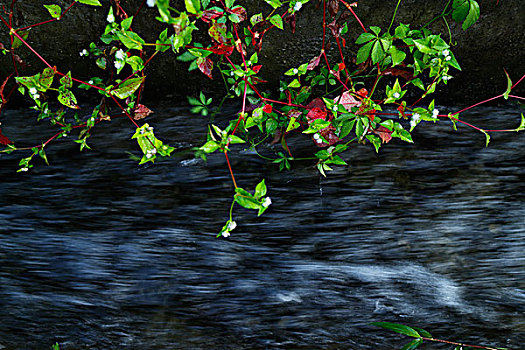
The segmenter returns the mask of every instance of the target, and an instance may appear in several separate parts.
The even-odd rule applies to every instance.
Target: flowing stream
[[[375,321],[391,321],[427,329],[437,338],[483,345],[523,349],[525,337],[525,133],[496,134],[486,149],[484,135],[461,125],[456,133],[446,119],[436,125],[422,122],[414,133],[415,145],[394,140],[377,154],[370,145],[357,145],[343,156],[351,166],[337,168],[323,179],[310,161],[294,163],[292,171],[279,173],[275,165],[236,145],[230,156],[239,186],[252,190],[265,177],[273,203],[263,216],[236,206],[233,217],[239,224],[228,240],[214,237],[227,219],[233,191],[223,154],[213,154],[207,163],[194,159],[190,148],[204,144],[207,119],[189,114],[184,108],[166,108],[155,113],[148,122],[156,127],[157,136],[178,148],[173,158],[142,168],[128,158],[127,150],[138,154],[138,146],[130,139],[134,127],[124,118],[99,124],[88,143],[94,150],[80,153],[71,136],[48,146],[49,167],[38,159],[29,173],[16,173],[18,161],[25,153],[0,154],[0,350],[47,349],[57,341],[63,350],[78,349],[399,349],[411,339],[369,325]],[[14,110],[3,113],[3,132],[22,146],[36,144],[53,133],[45,128],[37,134],[25,125],[36,115]],[[466,119],[482,127],[515,128],[519,123],[519,110],[490,107],[463,114]],[[290,138],[295,155],[307,154],[312,141]],[[452,349],[450,345],[437,345],[431,349]],[[260,152],[271,155],[267,145]]]

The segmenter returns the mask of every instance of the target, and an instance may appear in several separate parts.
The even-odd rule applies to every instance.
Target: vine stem
[[[392,26],[394,22],[399,6],[401,2],[401,0],[398,0],[393,16],[390,24],[387,31],[389,33]]]
[[[421,337],[420,339],[426,340],[429,341],[444,343],[458,346],[465,347],[475,348],[479,349],[494,350],[498,350],[498,349],[490,347],[483,346],[477,345],[471,345],[455,342],[450,341],[446,340],[431,338]]]

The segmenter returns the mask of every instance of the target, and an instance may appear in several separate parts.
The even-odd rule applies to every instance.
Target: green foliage
[[[33,167],[32,161],[39,158],[48,163],[44,149],[49,142],[73,133],[81,151],[90,148],[87,142],[99,123],[110,122],[117,108],[134,124],[135,132],[133,137],[142,153],[138,164],[153,163],[157,158],[170,156],[175,149],[157,139],[150,124],[141,120],[153,112],[141,103],[142,92],[147,79],[145,71],[148,65],[155,64],[156,56],[175,54],[178,61],[196,74],[203,75],[203,88],[198,97],[187,97],[193,113],[214,118],[226,100],[238,97],[243,109],[226,120],[210,120],[207,134],[200,147],[195,148],[195,156],[206,159],[209,154],[219,152],[225,155],[234,187],[233,203],[256,211],[261,215],[271,204],[264,180],[257,185],[253,194],[237,184],[227,156],[233,145],[239,144],[275,164],[279,171],[289,170],[297,159],[288,143],[291,133],[311,140],[313,150],[310,157],[300,159],[312,161],[322,176],[335,168],[348,166],[344,153],[363,144],[376,152],[393,140],[413,143],[411,132],[422,123],[437,123],[441,117],[448,117],[456,129],[456,123],[463,123],[457,114],[440,114],[428,97],[442,84],[446,84],[454,70],[461,70],[451,47],[453,40],[449,29],[447,40],[427,29],[428,25],[415,29],[404,23],[393,26],[399,2],[388,28],[371,26],[358,35],[350,28],[357,23],[342,13],[353,6],[335,1],[328,2],[328,9],[323,24],[325,30],[319,54],[284,70],[278,92],[265,91],[260,85],[264,83],[263,67],[258,58],[265,49],[265,36],[268,31],[294,28],[309,0],[265,0],[266,8],[254,14],[239,1],[185,0],[181,2],[155,0],[155,8],[144,7],[134,16],[129,16],[112,2],[106,14],[107,23],[99,38],[80,51],[81,60],[90,61],[100,69],[100,74],[82,82],[70,72],[66,74],[45,62],[46,68],[33,75],[16,75],[14,80],[20,93],[31,98],[39,121],[48,121],[58,132],[47,141],[25,150],[32,150],[20,163],[19,171],[24,172]],[[444,10],[434,19],[442,19],[449,28],[447,18],[451,17],[466,29],[479,19],[480,11],[476,0],[453,0],[444,4]],[[162,29],[150,39],[133,28],[142,11],[153,11]],[[98,91],[102,101],[89,113],[76,113],[78,107],[76,85],[81,89]],[[78,0],[67,9],[55,4],[43,5],[53,19],[46,22],[60,20],[74,6],[84,5],[101,6],[100,0]],[[225,87],[225,97],[214,107],[212,98],[205,97],[208,79],[221,79]],[[32,25],[25,28],[8,30],[13,40],[10,48],[0,46],[4,54],[24,46]],[[423,330],[383,323],[384,328],[412,334],[415,338],[405,349],[416,349],[425,335]],[[230,217],[218,235],[228,237],[236,225],[230,209]],[[0,134],[0,143],[6,146],[2,153],[18,151],[4,135]],[[273,155],[258,154],[258,146],[272,142]],[[500,97],[511,99],[512,82],[507,73],[507,89]],[[474,127],[486,135],[487,146],[492,131]],[[525,120],[522,114],[521,124],[514,131],[525,131]],[[387,90],[379,91],[379,83],[383,78]],[[384,106],[395,108],[397,112],[383,111]],[[357,48],[348,47],[350,42],[356,42]],[[197,29],[201,34],[198,39],[193,34]],[[0,109],[5,100],[1,94]],[[0,93],[4,91],[5,82],[0,87]],[[123,1],[118,6],[127,7]]]

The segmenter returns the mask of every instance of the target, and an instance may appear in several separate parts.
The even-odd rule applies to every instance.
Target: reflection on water
[[[179,110],[164,110],[151,120],[163,140],[170,140],[181,151],[171,159],[151,167],[140,168],[124,153],[137,147],[128,139],[133,132],[125,119],[101,125],[91,144],[95,151],[78,154],[78,145],[66,140],[49,147],[50,168],[39,164],[30,174],[15,174],[18,154],[0,157],[0,346],[6,349],[43,349],[58,341],[63,349],[397,349],[408,340],[369,326],[372,321],[393,321],[426,328],[439,338],[520,349],[525,338],[525,210],[522,197],[525,190],[525,140],[522,134],[493,135],[491,147],[485,149],[483,136],[463,127],[458,134],[445,122],[438,126],[421,124],[415,136],[416,146],[393,142],[376,155],[369,146],[358,146],[345,156],[351,167],[337,169],[327,178],[321,178],[309,162],[295,164],[293,171],[281,173],[249,152],[231,155],[238,182],[250,189],[264,176],[274,205],[261,218],[239,208],[233,213],[240,224],[228,240],[214,238],[227,216],[232,190],[223,156],[211,156],[208,164],[194,160],[186,150],[203,142],[205,120],[185,115]],[[516,127],[516,113],[494,108],[478,110],[466,117],[479,123]],[[23,125],[30,115],[7,111],[3,131],[21,145],[35,137]],[[308,146],[296,140],[300,153]]]

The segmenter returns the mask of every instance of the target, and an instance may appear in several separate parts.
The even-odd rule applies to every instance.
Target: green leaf
[[[23,42],[16,36],[14,36],[13,40],[12,49],[16,49],[22,46],[23,44]],[[23,31],[17,31],[17,33],[24,41],[27,40],[28,34],[29,36],[30,30],[32,28],[30,28]]]
[[[510,78],[510,77],[506,71],[505,69],[504,71],[507,78],[507,88],[503,95],[504,99],[508,100],[512,87],[512,82]]]
[[[42,74],[41,73],[38,80],[40,87],[39,85],[39,90],[43,91],[44,92],[48,90],[52,84],[54,78],[55,72],[53,69],[48,67],[49,68],[45,68]]]
[[[385,53],[383,47],[380,42],[381,41],[376,41],[373,46],[372,51],[371,58],[372,56],[372,62],[375,64],[379,62],[385,57]]]
[[[260,209],[261,205],[253,196],[253,195],[243,189],[238,187],[237,189],[236,187],[236,193],[234,196],[235,201],[240,205],[245,208],[250,209]]]
[[[423,339],[419,338],[420,339],[415,339],[409,343],[404,346],[403,347],[401,350],[413,350],[417,348],[423,343]]]
[[[73,82],[71,77],[71,73],[70,71],[60,79],[60,84],[65,88],[70,88],[73,86]]]
[[[392,67],[393,67],[403,62],[406,57],[406,53],[402,51],[397,49],[395,46],[391,46],[389,50],[390,53],[392,58]]]
[[[370,53],[371,49],[374,44],[373,40],[372,42],[370,42],[361,47],[358,51],[356,60],[356,64],[360,64],[366,61],[370,55]]]
[[[186,9],[189,13],[196,14],[200,11],[200,0],[185,0],[185,3]]]
[[[257,185],[255,191],[254,197],[258,199],[266,195],[267,191],[267,188],[265,184],[265,180],[264,179],[259,183]]]
[[[452,6],[453,11],[452,13],[452,17],[454,21],[459,22],[463,21],[467,16],[470,9],[470,4],[469,0],[454,0]]]
[[[294,79],[288,86],[288,87],[293,88],[297,88],[301,86],[300,81],[299,83],[298,79]]]
[[[121,26],[124,31],[128,31],[131,26],[133,20],[133,16],[132,16],[125,19],[121,22]]]
[[[211,153],[217,150],[220,146],[218,142],[211,140],[207,142],[205,142],[207,143],[200,147],[200,149],[207,153]]]
[[[366,135],[366,137],[373,145],[375,147],[376,153],[378,153],[382,143],[380,138],[376,136],[372,135]]]
[[[254,15],[250,18],[250,22],[252,25],[253,26],[258,23],[264,20],[262,13],[259,13]]]
[[[75,109],[79,109],[76,98],[73,93],[69,90],[65,89],[61,90],[60,90],[58,98],[59,102],[64,105],[70,108]]]
[[[77,0],[77,2],[82,3],[88,5],[98,6],[102,6],[102,4],[98,1],[100,0]]]
[[[44,6],[48,11],[53,18],[59,19],[61,15],[61,7],[57,5],[44,5]]]
[[[126,31],[124,32],[119,32],[118,31],[117,36],[122,43],[123,44],[129,49],[133,49],[142,50],[142,45],[146,43],[145,42],[139,35],[134,32],[130,31]]]
[[[462,25],[463,30],[466,30],[471,26],[479,19],[480,15],[480,8],[478,3],[474,0],[470,0],[470,6],[468,14],[465,20]]]
[[[226,0],[225,3],[227,8],[231,8],[233,5],[235,1],[236,0]],[[195,0],[197,1],[199,0]]]
[[[481,132],[485,134],[486,138],[486,147],[488,147],[490,140],[490,136],[486,131],[482,130],[480,130]]]
[[[272,6],[275,10],[276,9],[283,5],[282,4],[280,1],[281,0],[265,0],[265,2]]]
[[[370,324],[380,327],[396,332],[402,334],[412,337],[419,338],[421,338],[421,336],[417,331],[410,327],[405,325],[395,323],[387,322],[374,322]]]
[[[111,93],[121,99],[125,99],[128,97],[132,96],[135,91],[139,88],[143,81],[144,81],[145,77],[138,77],[140,78],[135,78],[129,79],[120,84],[118,88],[111,91]]]
[[[271,23],[277,27],[278,28],[282,30],[284,29],[283,26],[283,22],[281,16],[277,14],[275,14],[269,19]]]
[[[427,331],[423,329],[415,327],[411,327],[414,329],[421,335],[424,337],[429,338],[433,338],[433,336]]]
[[[376,36],[370,33],[362,33],[358,38],[356,41],[356,44],[362,44],[370,41],[376,38]]]

